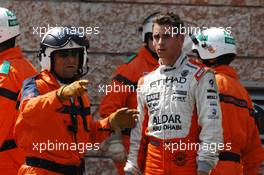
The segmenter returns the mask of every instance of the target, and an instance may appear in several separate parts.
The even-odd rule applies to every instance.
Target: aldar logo
[[[158,116],[154,116],[153,119],[153,125],[158,125],[167,123],[171,124],[169,123],[177,124],[181,124],[181,119],[180,115],[174,114],[176,115],[172,114],[168,115],[164,114],[160,117]]]
[[[161,116],[154,116],[153,119],[153,131],[161,131],[162,129],[165,130],[182,130],[182,127],[181,116],[176,114],[177,115],[173,114],[167,115],[168,114],[164,114]]]

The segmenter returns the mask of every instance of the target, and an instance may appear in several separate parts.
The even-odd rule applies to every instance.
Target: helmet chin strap
[[[59,82],[65,84],[70,84],[75,81],[79,79],[72,78],[68,78],[56,77]]]
[[[159,60],[159,58],[156,52],[152,51],[149,47],[148,43],[147,42],[145,46],[148,51],[149,51],[153,58],[156,58],[154,59]]]
[[[148,46],[147,48],[151,54],[153,58],[156,58],[154,59],[159,60],[159,58],[156,52],[154,52],[150,49],[149,48]]]
[[[88,67],[87,65],[85,69],[83,68],[77,70],[77,75],[75,76],[80,78],[84,76],[88,73],[89,69],[89,65]]]

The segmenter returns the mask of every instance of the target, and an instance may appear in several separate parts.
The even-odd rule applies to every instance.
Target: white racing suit
[[[130,143],[130,149],[128,159],[124,169],[129,174],[142,174],[140,173],[155,175],[173,174],[188,175],[195,175],[198,170],[208,172],[216,163],[218,159],[217,146],[223,146],[222,116],[218,96],[218,92],[213,71],[203,65],[191,60],[186,56],[182,54],[173,66],[160,65],[155,71],[143,77],[139,80],[137,96],[139,115],[139,119],[136,128],[132,129]]]

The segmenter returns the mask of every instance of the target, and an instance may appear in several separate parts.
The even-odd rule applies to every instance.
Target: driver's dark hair
[[[184,32],[184,22],[183,22],[178,14],[175,14],[171,12],[167,12],[169,13],[164,13],[158,14],[158,15],[154,17],[153,22],[153,26],[154,24],[163,25],[168,25],[172,27],[173,27],[174,33],[181,34]]]

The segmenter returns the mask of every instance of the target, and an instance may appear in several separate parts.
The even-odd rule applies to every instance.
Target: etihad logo
[[[165,79],[161,79],[151,82],[150,85],[151,88],[160,86],[165,85],[170,85],[174,83],[177,83],[182,84],[186,83],[187,79],[184,77],[174,77],[170,76],[172,77],[166,77]]]

